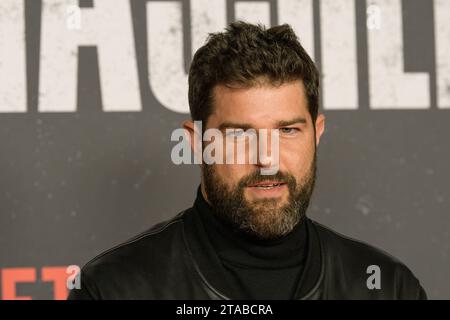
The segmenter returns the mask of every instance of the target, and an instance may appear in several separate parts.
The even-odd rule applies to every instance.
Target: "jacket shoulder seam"
[[[183,211],[164,223],[160,227],[143,232],[143,233],[115,246],[99,254],[87,262],[83,268],[87,267],[88,265],[109,254],[121,248],[134,243],[143,239],[150,236],[158,234],[162,232],[170,226],[177,223],[182,221],[185,211]]]
[[[383,249],[380,248],[370,244],[364,241],[359,240],[343,234],[328,227],[316,221],[312,220],[314,224],[327,231],[338,237],[356,244],[362,245],[384,255],[390,259],[395,263],[406,267],[406,265],[401,261],[397,258]]]

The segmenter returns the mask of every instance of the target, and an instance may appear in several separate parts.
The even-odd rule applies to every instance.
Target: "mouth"
[[[286,185],[286,183],[281,181],[264,181],[266,182],[261,182],[247,186],[250,188],[254,188],[258,190],[269,190],[282,187],[282,186]]]

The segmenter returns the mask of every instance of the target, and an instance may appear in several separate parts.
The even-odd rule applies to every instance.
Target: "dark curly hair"
[[[302,80],[304,85],[308,101],[308,107],[311,117],[314,123],[318,115],[319,99],[319,73],[314,63],[301,45],[295,33],[287,23],[267,29],[261,24],[256,25],[240,21],[230,23],[224,32],[209,33],[205,44],[196,51],[189,69],[189,90],[188,94],[190,111],[192,120],[201,120],[206,127],[207,120],[212,113],[213,89],[216,85],[247,87],[265,83],[277,86],[289,81]]]

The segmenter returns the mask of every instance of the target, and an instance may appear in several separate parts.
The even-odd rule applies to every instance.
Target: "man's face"
[[[320,114],[314,124],[308,110],[307,100],[302,81],[297,80],[277,87],[266,85],[247,88],[231,88],[221,85],[214,87],[214,101],[213,114],[209,117],[206,128],[219,128],[225,135],[225,129],[245,129],[252,128],[256,130],[267,129],[269,134],[267,138],[270,143],[271,129],[278,129],[279,136],[279,158],[270,158],[270,163],[263,163],[225,164],[202,165],[202,193],[213,207],[218,216],[236,228],[259,238],[274,238],[289,233],[305,214],[314,187],[316,159],[316,148],[324,127],[324,117]],[[279,171],[272,175],[261,175],[261,168],[273,166],[275,161]],[[247,148],[246,152],[253,152]],[[316,135],[313,131],[316,126]]]

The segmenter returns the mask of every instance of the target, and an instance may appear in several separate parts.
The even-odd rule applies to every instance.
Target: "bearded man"
[[[325,127],[325,116],[319,112],[319,72],[288,24],[268,28],[239,21],[229,25],[224,32],[210,34],[205,44],[195,53],[189,69],[189,102],[191,119],[183,122],[194,152],[201,153],[213,141],[194,142],[204,130],[215,129],[223,135],[223,141],[239,140],[243,141],[246,160],[257,153],[257,162],[221,161],[217,163],[201,162],[201,180],[193,206],[181,212],[169,220],[158,224],[133,239],[102,254],[90,261],[81,271],[81,290],[71,290],[70,299],[426,299],[426,295],[418,280],[403,263],[381,250],[339,234],[307,217],[307,212],[316,177],[316,151]],[[251,129],[277,133],[265,138],[258,136],[257,151],[246,139],[245,132]],[[223,159],[236,160],[237,153],[228,154],[233,146],[224,148]],[[259,153],[260,148],[269,152],[264,160]],[[202,132],[196,130],[195,121],[201,121]],[[277,139],[275,151],[270,139]]]

